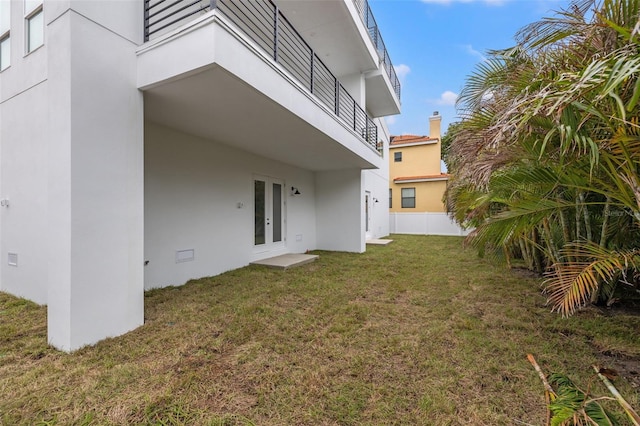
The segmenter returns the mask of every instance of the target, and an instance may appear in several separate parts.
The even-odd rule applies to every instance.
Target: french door
[[[254,248],[259,252],[272,250],[280,248],[284,246],[285,236],[285,209],[284,182],[278,179],[261,176],[254,176],[253,182],[254,196]]]
[[[372,208],[371,201],[372,201],[371,194],[368,190],[365,193],[365,225],[366,237],[369,238],[371,237],[371,206]]]

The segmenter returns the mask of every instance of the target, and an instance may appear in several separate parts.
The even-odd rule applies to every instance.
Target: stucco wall
[[[368,170],[362,171],[365,190],[370,192],[372,197],[371,212],[371,225],[367,238],[381,238],[389,235],[389,164],[388,160],[389,152],[389,132],[384,119],[375,119],[379,133],[379,140],[383,141],[382,166],[378,169]]]
[[[390,178],[401,177],[419,176],[432,175],[438,175],[441,173],[440,150],[440,142],[436,143],[411,146],[395,146],[390,149]],[[394,162],[394,154],[402,151],[402,162]]]
[[[103,1],[45,1],[45,46],[22,58],[23,27],[12,27],[12,66],[1,74],[0,96],[0,199],[9,198],[11,207],[0,208],[0,239],[1,245],[0,288],[48,305],[49,343],[67,351],[127,332],[143,323],[143,289],[182,283],[191,278],[217,274],[281,252],[301,252],[318,248],[360,252],[364,250],[364,191],[371,190],[374,197],[384,200],[382,174],[375,172],[365,180],[359,168],[314,173],[149,123],[143,136],[143,98],[136,81],[141,62],[135,54],[142,37],[142,4],[137,0]],[[239,42],[226,33],[215,40],[226,47],[217,58],[237,75],[312,123],[364,160],[352,164],[378,165],[380,158],[353,135],[350,129],[317,113],[317,106],[300,107],[302,95],[290,84],[283,88],[265,82],[263,66],[246,66],[261,61],[253,52],[235,49]],[[286,198],[286,245],[274,253],[255,252],[253,245],[253,209],[252,186],[254,174],[283,179],[286,188],[296,186],[302,195]],[[160,69],[194,53],[188,46],[175,56],[165,55],[157,60]],[[176,250],[194,249],[194,261],[176,263]],[[18,253],[18,266],[6,266],[7,252]],[[19,8],[12,8],[13,19],[24,24]],[[374,227],[383,235],[388,224],[380,223]],[[380,213],[374,221],[385,222],[386,215]]]
[[[45,24],[44,45],[24,56],[24,18],[20,2],[12,3],[12,65],[0,75],[0,198],[9,198],[10,206],[0,210],[0,261],[0,289],[48,305],[49,342],[60,349],[71,350],[132,329],[143,322],[142,265],[142,98],[135,85],[135,41],[114,32],[121,31],[130,23],[130,34],[138,33],[141,23],[116,18],[118,7],[139,7],[136,1],[123,1],[106,13],[95,13],[90,20],[72,6],[94,6],[99,2],[44,1]],[[7,265],[8,252],[17,254],[17,265]],[[107,14],[114,26],[109,29],[95,23],[108,24]]]
[[[253,260],[288,252],[299,253],[316,248],[315,186],[313,173],[308,171],[253,155],[216,142],[195,137],[147,122],[145,133],[145,260],[149,262],[145,268],[145,288],[179,285],[192,278],[214,275],[246,265]],[[284,248],[271,252],[258,252],[254,250],[253,231],[254,222],[253,179],[257,175],[284,180],[286,220],[285,230],[286,244]],[[176,262],[176,251],[194,249],[194,261]],[[302,194],[290,196],[290,186],[297,187]]]
[[[108,30],[113,33],[130,41],[137,44],[141,44],[143,40],[143,16],[144,12],[142,3],[138,0],[99,1],[93,0],[45,0],[44,6],[46,22],[50,23],[71,10]]]
[[[439,181],[432,181],[397,184],[392,184],[392,193],[393,199],[391,212],[402,212],[406,213],[415,212],[429,212],[440,213],[447,212],[442,198],[447,186],[447,181],[443,180]],[[416,197],[415,204],[415,208],[402,208],[401,199],[402,188],[415,188]]]
[[[318,248],[324,250],[355,252],[365,252],[365,223],[364,198],[365,194],[361,170],[353,170],[325,171],[315,173],[316,182],[316,195]]]
[[[136,67],[135,44],[69,9],[48,26],[48,138],[48,203],[49,289],[47,297],[49,341],[60,349],[69,350],[129,331],[143,323],[143,170],[142,96],[135,85]]]
[[[44,304],[47,300],[48,265],[47,220],[48,201],[47,196],[48,144],[47,119],[48,109],[45,101],[47,93],[47,84],[44,82],[0,104],[0,113],[4,123],[12,123],[12,126],[0,126],[0,198],[9,200],[9,207],[0,207],[0,226],[2,226],[2,237],[0,241],[0,290],[5,291]],[[10,265],[8,261],[9,252],[17,256],[17,265]]]

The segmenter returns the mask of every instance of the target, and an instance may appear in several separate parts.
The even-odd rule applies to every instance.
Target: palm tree
[[[449,152],[450,171],[453,175],[447,195],[448,206],[457,220],[476,226],[468,241],[482,250],[492,249],[509,257],[522,257],[529,268],[548,275],[545,285],[554,309],[566,315],[588,302],[611,297],[617,283],[632,283],[640,268],[640,128],[639,124],[640,74],[640,0],[573,0],[569,7],[555,16],[527,26],[517,34],[518,45],[512,49],[489,52],[489,58],[468,79],[459,101],[463,119],[456,131]]]

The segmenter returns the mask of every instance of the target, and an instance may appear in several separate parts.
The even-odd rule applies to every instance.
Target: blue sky
[[[428,118],[435,111],[439,111],[442,117],[442,129],[443,133],[451,122],[457,121],[457,114],[453,104],[465,82],[466,78],[483,59],[487,50],[511,47],[514,43],[514,35],[519,29],[528,24],[553,15],[552,11],[565,7],[569,4],[569,0],[369,0],[372,9],[393,63],[402,82],[402,114],[386,118],[392,135],[409,134],[428,134]]]

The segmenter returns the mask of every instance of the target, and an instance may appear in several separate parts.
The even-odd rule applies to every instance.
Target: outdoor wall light
[[[298,188],[292,186],[291,189],[291,196],[300,195],[301,195],[301,193],[298,189]]]
[[[379,203],[379,200],[377,198],[373,198],[374,203]]]

